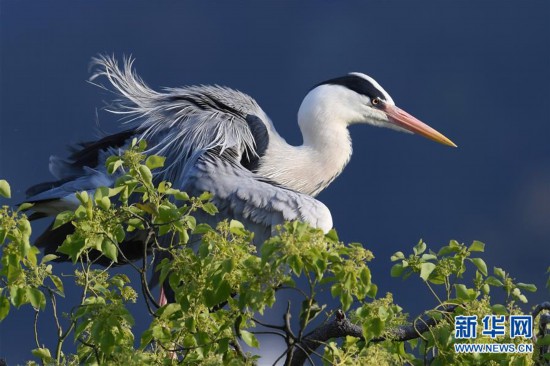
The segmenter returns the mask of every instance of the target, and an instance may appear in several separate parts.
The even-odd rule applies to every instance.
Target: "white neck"
[[[299,146],[292,146],[288,144],[281,138],[275,138],[270,140],[268,148],[263,158],[258,171],[259,174],[291,189],[314,196],[324,189],[338,176],[349,161],[352,153],[351,139],[347,128],[349,117],[338,113],[339,109],[338,105],[326,102],[326,98],[321,99],[325,102],[320,103],[318,93],[314,90],[305,97],[298,114],[298,121],[303,137],[303,144]]]

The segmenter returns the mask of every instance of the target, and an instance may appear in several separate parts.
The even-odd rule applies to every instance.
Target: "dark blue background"
[[[353,126],[354,155],[348,168],[319,198],[330,208],[342,240],[362,242],[377,255],[371,267],[381,295],[391,290],[397,302],[414,315],[436,303],[420,280],[390,279],[390,254],[411,248],[421,237],[436,249],[453,239],[468,243],[475,239],[487,243],[486,260],[490,268],[496,264],[511,272],[521,282],[536,283],[540,291],[529,298],[534,302],[549,298],[544,286],[549,258],[550,220],[550,4],[545,1],[463,1],[459,2],[423,1],[346,2],[342,1],[202,2],[160,2],[150,3],[95,1],[28,2],[0,0],[0,177],[11,182],[15,202],[23,200],[27,186],[49,179],[48,155],[64,155],[66,144],[96,137],[96,109],[111,96],[86,83],[90,58],[100,52],[135,55],[137,70],[151,87],[217,83],[234,87],[255,97],[289,143],[301,144],[301,137],[295,121],[298,108],[309,87],[320,81],[356,70],[372,75],[392,96],[397,105],[444,133],[460,146],[455,150],[418,137],[364,126]],[[0,326],[0,356],[15,364],[30,358],[33,344],[31,311],[14,311]],[[100,128],[112,132],[119,127],[114,117],[98,110]],[[45,322],[40,331],[48,334],[50,323]],[[74,303],[78,294],[68,294]],[[70,266],[59,269],[68,274]]]

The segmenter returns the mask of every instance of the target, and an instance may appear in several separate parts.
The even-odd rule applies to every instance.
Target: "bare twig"
[[[283,326],[273,325],[265,323],[254,318],[251,319],[251,320],[260,325],[264,327],[274,329],[283,330],[287,329]]]
[[[150,291],[146,277],[148,267],[147,264],[147,248],[152,237],[156,240],[156,236],[154,231],[150,227],[146,241],[144,245],[144,251],[142,261],[142,267],[140,271],[139,270],[142,289],[147,307],[150,314],[155,316],[155,313],[151,307],[151,302],[157,309],[160,307],[159,303],[155,300]],[[146,223],[149,228],[149,223],[147,221]]]
[[[37,348],[40,348],[40,346],[38,338],[38,325],[39,309],[33,309],[35,310],[34,323],[34,332],[35,342],[37,346]]]

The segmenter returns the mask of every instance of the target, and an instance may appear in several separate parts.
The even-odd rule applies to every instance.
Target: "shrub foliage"
[[[394,302],[391,294],[378,295],[368,264],[374,255],[358,243],[343,244],[333,229],[327,234],[299,222],[286,223],[279,233],[258,247],[252,244],[253,235],[237,220],[223,221],[214,228],[196,222],[193,215],[198,209],[214,215],[217,211],[208,193],[192,198],[167,182],[154,182],[151,170],[162,168],[164,160],[161,156],[145,156],[146,143],[134,141],[129,150],[107,160],[107,171],[118,176],[114,187],[76,193],[81,205],[74,211],[65,211],[56,217],[54,228],[70,222],[75,228],[58,249],[59,255],[66,255],[74,264],[74,273],[62,279],[54,270],[56,255],[43,255],[30,241],[31,225],[24,212],[33,205],[24,203],[17,210],[4,205],[0,209],[0,321],[8,316],[12,307],[31,306],[36,314],[35,330],[36,348],[30,352],[42,363],[55,365],[98,364],[207,364],[251,365],[259,362],[262,346],[256,336],[262,334],[283,338],[287,346],[279,359],[287,365],[318,363],[341,365],[438,365],[457,364],[531,365],[547,361],[550,338],[543,316],[550,306],[543,304],[535,309],[534,339],[512,338],[508,334],[491,339],[482,335],[480,326],[476,338],[459,341],[463,343],[534,343],[534,353],[455,353],[454,318],[459,315],[477,315],[479,320],[488,314],[504,315],[523,314],[518,304],[528,302],[525,293],[535,291],[535,286],[518,282],[501,268],[488,269],[481,255],[485,244],[475,241],[469,246],[453,241],[436,251],[430,250],[422,240],[414,247],[411,254],[394,253],[391,276],[404,278],[413,277],[425,284],[428,294],[436,298],[439,305],[412,319]],[[283,291],[297,292],[302,300],[299,314],[293,314],[290,305],[279,324],[268,324],[258,318],[270,311]],[[82,293],[65,323],[59,320],[56,302],[64,300],[64,281],[74,281]],[[44,312],[51,312],[56,319],[55,347],[46,348],[38,337],[36,325]],[[152,270],[157,272],[160,282],[169,284],[175,295],[175,302],[159,306],[152,295],[148,280]],[[126,261],[139,275],[140,283],[131,283],[128,277],[93,265],[99,255],[115,264]],[[144,259],[125,258],[120,245],[136,232],[145,233]],[[147,303],[151,317],[138,320],[150,324],[142,334],[133,334],[135,320],[127,305],[139,299]],[[504,303],[492,302],[491,293],[503,290],[506,295]],[[10,186],[0,179],[0,196],[10,198]],[[65,351],[67,339],[76,341],[77,349],[74,355]],[[336,301],[320,301],[323,292],[329,292]],[[164,258],[152,269],[150,257]]]

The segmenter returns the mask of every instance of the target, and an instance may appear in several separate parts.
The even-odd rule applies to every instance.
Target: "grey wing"
[[[185,174],[181,183],[184,189],[191,195],[197,195],[205,191],[212,193],[214,202],[220,212],[216,217],[210,219],[211,223],[228,218],[234,218],[244,223],[246,227],[255,232],[255,241],[260,243],[272,234],[274,227],[286,221],[298,220],[303,221],[326,232],[332,228],[332,218],[329,210],[324,204],[310,196],[289,189],[273,183],[242,167],[234,155],[229,150],[221,155],[214,151],[205,151],[197,156],[193,165]],[[205,215],[201,220],[209,220]]]
[[[50,171],[59,181],[38,184],[27,191],[28,200],[36,203],[35,211],[51,216],[65,209],[75,208],[70,203],[77,203],[73,193],[83,190],[92,190],[103,185],[111,185],[115,180],[105,172],[105,161],[108,156],[118,154],[127,147],[132,138],[145,139],[149,146],[148,154],[157,154],[166,157],[166,167],[161,171],[154,172],[157,180],[176,181],[187,167],[190,159],[197,151],[213,149],[238,151],[241,157],[252,165],[257,159],[262,146],[261,138],[272,127],[271,122],[254,100],[247,95],[231,89],[217,86],[195,86],[167,89],[162,92],[154,91],[145,84],[132,68],[132,59],[126,59],[120,68],[115,58],[102,56],[94,60],[96,71],[90,80],[95,80],[100,76],[105,77],[111,84],[110,88],[98,85],[115,93],[120,97],[107,110],[127,118],[128,129],[93,142],[82,143],[67,159],[51,156],[50,161]]]
[[[111,84],[109,88],[101,86],[118,94],[121,98],[108,110],[116,114],[122,115],[127,119],[125,123],[133,130],[139,133],[140,138],[146,140],[149,146],[148,153],[166,157],[166,165],[162,174],[163,180],[176,181],[185,169],[188,161],[197,151],[218,149],[222,152],[228,149],[233,149],[242,157],[252,159],[258,156],[258,129],[262,132],[276,133],[269,119],[253,98],[243,93],[226,87],[205,85],[176,88],[165,88],[160,92],[154,91],[145,84],[132,68],[132,60],[127,58],[121,68],[112,57],[102,56],[94,60],[96,71],[91,80],[105,76]]]

